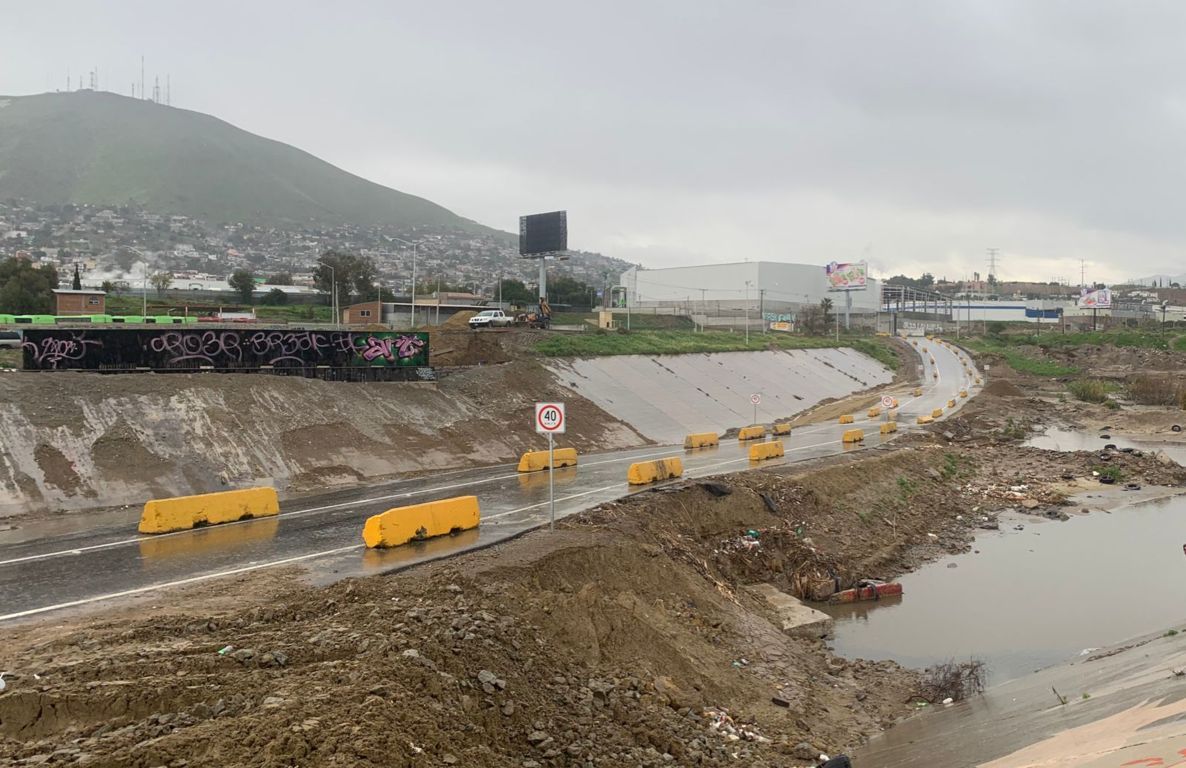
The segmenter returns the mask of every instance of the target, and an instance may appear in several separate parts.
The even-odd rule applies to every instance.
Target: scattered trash
[[[746,531],[746,536],[750,538],[756,539],[760,538],[760,534],[758,530],[750,529]]]
[[[944,699],[940,702],[944,705],[949,705],[953,704],[953,699],[952,697],[948,697]]]
[[[774,514],[779,514],[780,510],[777,504],[769,494],[763,492],[759,494],[768,510]]]
[[[887,582],[871,579],[861,579],[854,588],[838,591],[829,597],[829,602],[836,603],[843,603],[878,600],[884,597],[901,595],[903,590],[901,583]]]
[[[1104,446],[1105,451],[1106,450],[1117,450],[1117,445],[1113,443],[1109,443]]]
[[[771,697],[771,702],[777,706],[788,708],[790,707],[790,701],[787,700],[778,696]]]
[[[1131,447],[1123,447],[1118,450],[1123,453],[1131,454],[1135,452],[1135,449]]]
[[[743,740],[769,744],[772,740],[762,735],[756,725],[735,722],[725,709],[709,708],[701,712],[702,716],[708,720],[708,729],[723,734],[725,740],[734,741]]]
[[[1182,427],[1177,424],[1175,424],[1170,427],[1171,431],[1177,433],[1182,431]]]
[[[0,692],[2,692],[7,688],[7,684],[4,680],[4,675],[8,674],[8,672],[0,673]]]
[[[927,535],[929,538],[936,539],[938,538],[938,535],[932,532],[928,532]]]
[[[729,495],[732,493],[732,489],[728,485],[712,482],[708,482],[699,484],[715,497],[720,497]]]
[[[1101,484],[1105,484],[1110,485],[1115,483],[1115,477],[1108,475],[1100,475],[1098,479]]]
[[[1124,489],[1128,491],[1135,491],[1141,489],[1141,485],[1135,482],[1125,483]]]
[[[217,651],[218,655],[225,656],[235,650],[234,646],[228,644],[222,648]]]
[[[1099,437],[1106,440],[1111,439],[1111,435],[1109,434],[1101,434]]]

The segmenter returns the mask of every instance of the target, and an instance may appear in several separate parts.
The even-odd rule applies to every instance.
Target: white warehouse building
[[[825,298],[831,298],[836,309],[843,314],[846,302],[845,291],[830,291],[824,266],[766,261],[746,262],[657,269],[632,268],[620,276],[619,295],[624,292],[630,306],[642,309],[667,307],[683,309],[694,314],[711,314],[748,309],[766,315],[793,312],[807,305],[817,305]],[[850,291],[853,314],[877,313],[880,305],[880,281],[869,279],[866,289]],[[614,306],[623,306],[620,298]]]

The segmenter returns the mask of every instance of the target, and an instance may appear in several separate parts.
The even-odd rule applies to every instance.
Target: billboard
[[[529,256],[567,251],[567,234],[566,211],[552,212],[520,216],[519,251],[521,256]]]
[[[403,380],[429,364],[428,333],[320,331],[281,329],[100,329],[64,329],[24,330],[22,346],[24,370],[168,371],[268,372],[356,380]]]
[[[1082,288],[1081,295],[1077,301],[1077,308],[1102,309],[1112,309],[1112,297],[1111,290],[1107,288],[1097,289],[1092,289]]]
[[[825,271],[829,285],[828,290],[833,291],[866,290],[868,281],[868,268],[866,262],[852,263],[842,263],[832,262],[825,267]]]

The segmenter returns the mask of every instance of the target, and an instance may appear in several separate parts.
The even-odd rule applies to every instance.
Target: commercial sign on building
[[[832,262],[825,267],[825,271],[829,284],[829,290],[836,291],[863,290],[867,289],[868,275],[867,263],[862,262],[856,263],[842,263]]]
[[[1107,288],[1099,289],[1091,289],[1083,288],[1077,303],[1077,308],[1098,309],[1108,309],[1112,308],[1112,297],[1111,290]]]

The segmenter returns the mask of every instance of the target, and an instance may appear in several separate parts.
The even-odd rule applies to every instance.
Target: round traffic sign
[[[761,401],[761,396],[759,393],[751,394],[750,400],[753,405],[759,405]]]
[[[561,408],[555,405],[549,404],[540,407],[537,413],[537,424],[540,430],[547,432],[557,432],[562,431],[564,424],[564,414]]]
[[[887,395],[883,395],[881,398],[881,403],[883,407],[888,408],[892,408],[894,400],[891,396]]]

